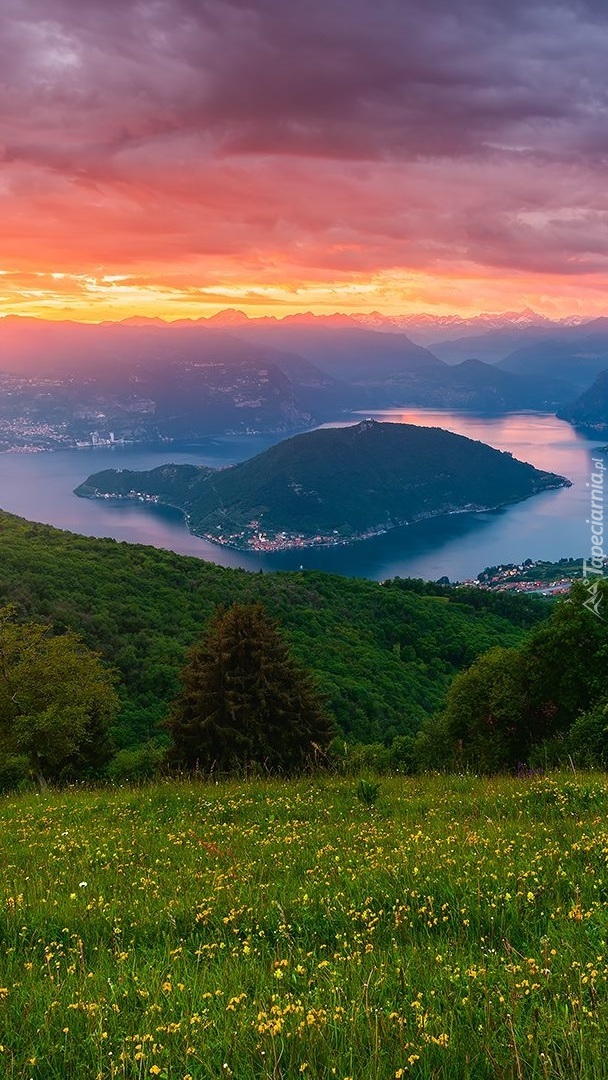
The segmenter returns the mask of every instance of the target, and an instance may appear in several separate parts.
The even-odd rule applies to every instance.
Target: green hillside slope
[[[48,619],[57,629],[74,628],[118,671],[123,708],[115,735],[119,746],[139,744],[152,736],[178,686],[177,676],[189,646],[196,640],[215,605],[260,599],[280,621],[301,660],[314,669],[342,731],[350,737],[369,742],[416,730],[423,719],[443,704],[446,689],[454,674],[491,646],[518,644],[527,628],[545,617],[546,605],[541,601],[399,581],[385,584],[318,573],[255,574],[225,568],[153,548],[77,536],[0,512],[0,604],[15,603],[21,616]]]

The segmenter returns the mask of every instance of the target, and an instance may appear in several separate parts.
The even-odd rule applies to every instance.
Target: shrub
[[[374,782],[361,778],[356,787],[356,794],[359,800],[367,807],[371,809],[377,802],[380,792],[381,787],[380,783]]]

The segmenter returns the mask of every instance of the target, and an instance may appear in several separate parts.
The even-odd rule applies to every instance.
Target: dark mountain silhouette
[[[589,434],[607,435],[608,431],[608,370],[604,370],[596,378],[592,386],[581,394],[574,402],[558,411],[558,417],[571,423],[576,428]]]
[[[0,321],[0,446],[36,446],[36,430],[42,433],[37,441],[42,447],[125,439],[129,441],[188,440],[226,432],[290,433],[355,411],[407,407],[458,408],[494,413],[522,409],[552,410],[575,397],[576,390],[546,376],[532,378],[525,365],[521,374],[509,373],[471,359],[452,368],[403,334],[364,329],[351,317],[303,315],[252,320],[238,312],[226,312],[211,320],[185,320],[169,324],[157,319],[138,318],[97,325],[8,317]]]
[[[608,366],[608,320],[598,319],[592,324],[571,329],[559,336],[542,339],[512,352],[498,364],[500,368],[518,374],[532,374],[539,377],[557,378],[573,384],[578,389],[586,388],[593,379]]]

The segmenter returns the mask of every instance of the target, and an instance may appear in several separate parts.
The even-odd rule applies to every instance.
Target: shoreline
[[[260,541],[254,543],[236,543],[230,540],[221,539],[212,534],[198,531],[192,525],[190,513],[182,507],[166,501],[155,495],[122,495],[118,493],[80,493],[75,489],[76,497],[89,499],[93,501],[140,502],[175,510],[182,514],[187,528],[191,535],[219,547],[245,554],[268,554],[290,551],[323,549],[357,544],[376,537],[385,535],[394,530],[438,518],[495,511],[511,506],[548,491],[571,487],[573,482],[562,476],[562,482],[547,485],[526,495],[490,506],[469,506],[419,515],[410,520],[399,521],[387,526],[372,526],[364,532],[345,536],[309,537],[292,535],[292,539]]]

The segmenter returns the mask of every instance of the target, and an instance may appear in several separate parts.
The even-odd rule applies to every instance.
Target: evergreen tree
[[[216,611],[201,642],[192,649],[182,675],[183,688],[173,705],[166,725],[172,737],[170,760],[187,768],[219,769],[226,772],[257,764],[270,772],[295,772],[310,763],[318,750],[325,750],[334,733],[332,723],[310,675],[299,666],[264,607],[259,604],[235,604],[227,610]]]

